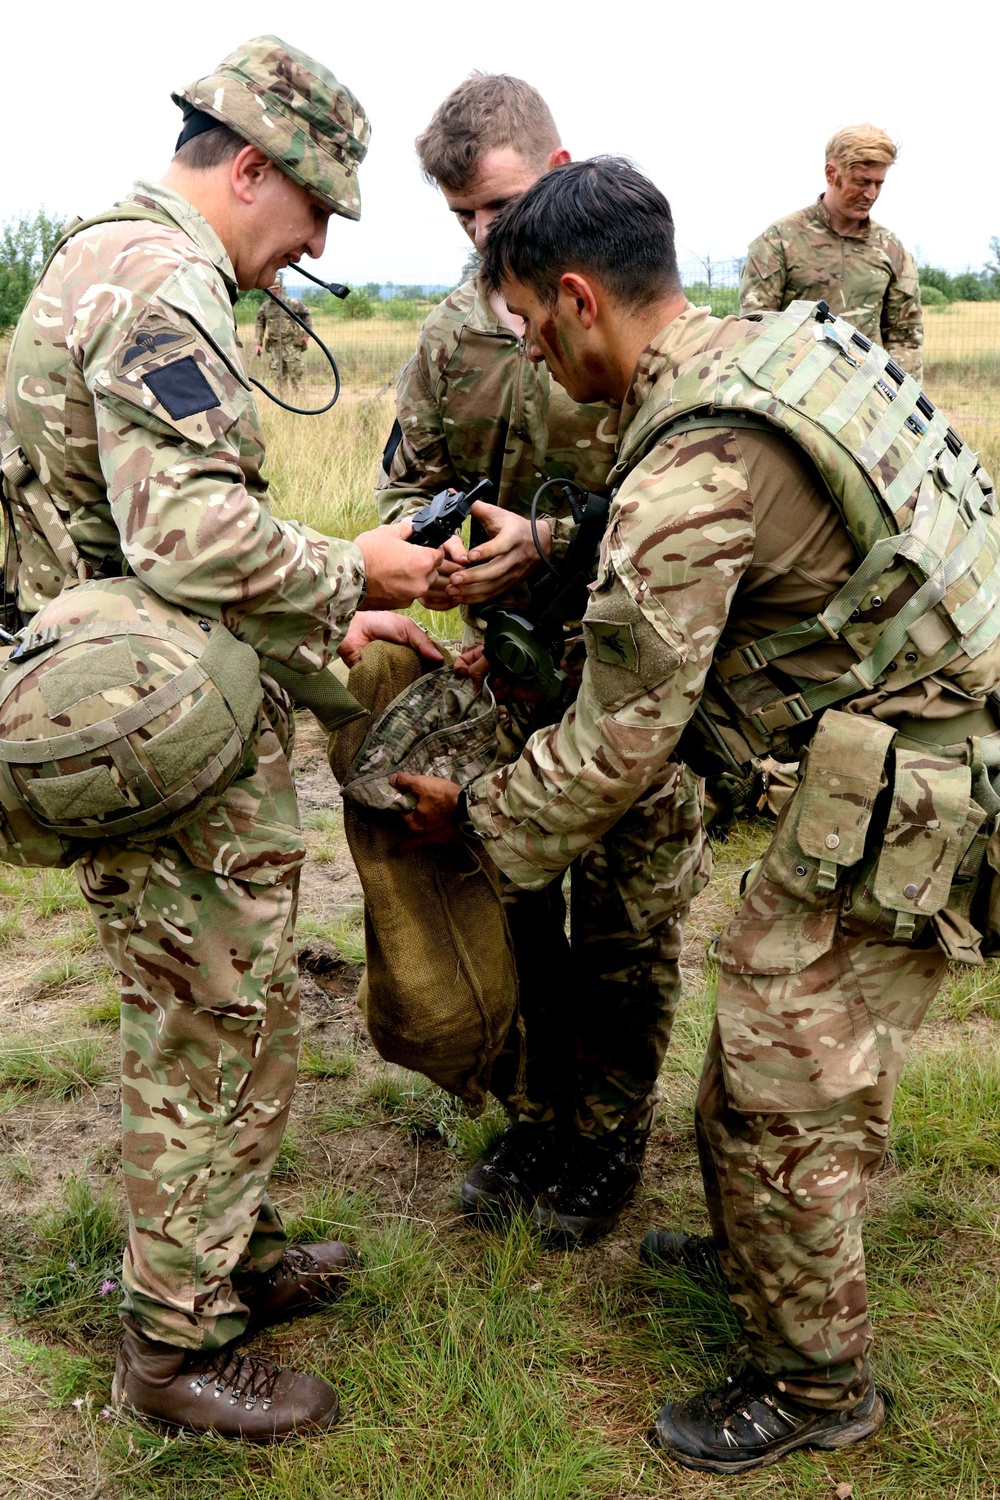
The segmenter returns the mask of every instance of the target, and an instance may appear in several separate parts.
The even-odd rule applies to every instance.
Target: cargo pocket
[[[896,730],[873,719],[831,709],[820,720],[808,750],[800,783],[781,813],[775,836],[760,868],[763,876],[810,907],[823,906],[842,881],[845,871],[860,863],[874,807],[881,788],[886,787],[885,759]]]
[[[750,912],[745,908],[732,921],[719,942],[720,975],[717,1014],[726,1087],[731,1104],[740,1112],[797,1113],[820,1111],[874,1083],[881,1065],[871,1017],[838,939],[839,916],[834,895],[825,909],[788,911],[765,915],[769,889],[758,883]],[[785,904],[781,892],[772,890],[778,905]]]

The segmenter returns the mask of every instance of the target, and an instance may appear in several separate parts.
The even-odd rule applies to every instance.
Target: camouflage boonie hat
[[[250,39],[224,59],[212,73],[171,96],[182,109],[186,103],[223,123],[272,158],[286,174],[320,198],[333,212],[354,220],[360,219],[361,206],[357,172],[369,146],[370,124],[357,98],[318,62],[272,35]]]
[[[497,708],[488,686],[478,690],[470,678],[455,676],[447,666],[425,674],[403,690],[378,716],[369,730],[342,785],[343,795],[355,803],[377,810],[408,810],[417,804],[413,794],[390,786],[388,778],[397,771],[443,777],[463,785],[491,769],[497,757]]]

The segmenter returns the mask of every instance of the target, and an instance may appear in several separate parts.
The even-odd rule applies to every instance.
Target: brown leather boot
[[[233,1277],[234,1288],[251,1311],[246,1336],[266,1326],[317,1312],[334,1300],[345,1288],[347,1274],[359,1266],[357,1253],[342,1241],[289,1246],[274,1267],[266,1273]]]
[[[267,1360],[239,1353],[232,1345],[211,1353],[181,1349],[126,1331],[120,1348],[112,1391],[113,1401],[134,1413],[168,1425],[266,1444],[294,1435],[310,1435],[330,1428],[339,1416],[339,1400],[333,1388],[322,1379],[288,1370]]]

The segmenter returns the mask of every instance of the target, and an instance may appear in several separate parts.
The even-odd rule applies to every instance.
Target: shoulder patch
[[[152,371],[148,371],[142,376],[143,382],[153,393],[160,405],[176,420],[209,410],[220,405],[219,397],[206,379],[193,357],[187,356]]]
[[[627,622],[605,621],[589,622],[594,641],[596,657],[599,661],[634,672],[638,670],[638,652],[633,627]]]
[[[151,311],[139,320],[128,333],[114,360],[114,375],[139,375],[146,363],[159,363],[174,356],[193,344],[195,340],[192,330],[156,311]]]

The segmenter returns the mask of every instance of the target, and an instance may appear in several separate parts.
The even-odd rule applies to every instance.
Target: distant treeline
[[[41,209],[32,217],[25,214],[0,226],[0,332],[12,326],[16,321],[49,254],[59,239],[64,216]],[[296,293],[319,314],[340,319],[419,320],[452,289],[444,285],[370,282],[353,286],[347,299],[339,300],[318,288]],[[918,267],[923,300],[926,305],[1000,300],[1000,236],[990,240],[991,259],[979,270],[952,272],[925,264]],[[738,281],[741,261],[716,262],[704,256],[691,268],[698,277],[703,266],[706,278],[692,280],[684,289],[695,305],[708,305],[718,317],[738,312]],[[243,324],[253,321],[264,292],[244,292],[237,304],[237,320]],[[475,269],[471,264],[463,268],[463,277]]]

